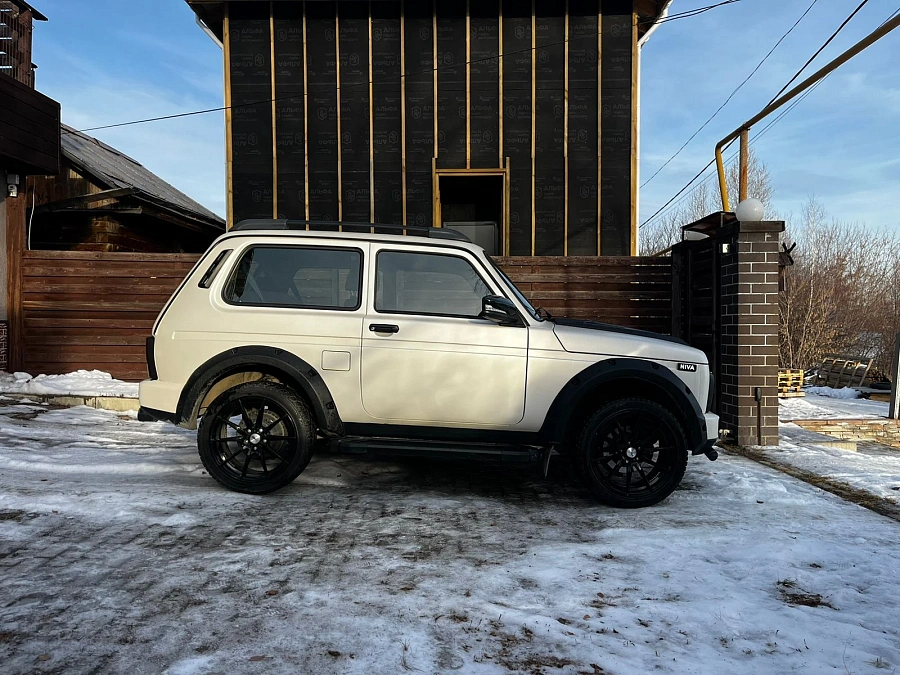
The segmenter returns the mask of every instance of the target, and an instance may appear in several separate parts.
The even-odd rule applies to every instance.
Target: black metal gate
[[[672,335],[683,339],[692,346],[703,351],[708,357],[711,372],[716,379],[713,411],[720,410],[722,374],[721,370],[722,348],[722,335],[721,326],[722,310],[721,295],[722,273],[721,247],[715,227],[703,229],[708,237],[696,240],[685,240],[673,246],[671,250],[673,268],[673,302]],[[705,222],[700,220],[695,226]]]

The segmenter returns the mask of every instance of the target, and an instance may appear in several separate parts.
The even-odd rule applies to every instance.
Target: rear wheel
[[[198,446],[201,459],[208,473],[222,485],[235,491],[252,494],[270,493],[291,483],[307,466],[311,457],[315,431],[312,414],[304,401],[285,385],[257,380],[225,391],[206,410],[198,429]]]
[[[668,497],[680,482],[686,469],[688,450],[684,432],[677,419],[665,408],[654,402],[641,399],[626,399],[606,404],[590,416],[585,425],[574,450],[576,468],[586,485],[598,500],[612,506],[634,508],[653,505]]]

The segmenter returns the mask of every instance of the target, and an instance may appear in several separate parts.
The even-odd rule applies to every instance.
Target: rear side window
[[[224,291],[225,302],[239,305],[356,310],[360,305],[362,251],[357,249],[260,246],[251,248],[243,254]]]

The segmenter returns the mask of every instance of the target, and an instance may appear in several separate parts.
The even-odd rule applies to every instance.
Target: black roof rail
[[[462,233],[450,228],[438,228],[423,226],[409,226],[393,224],[364,223],[348,222],[282,219],[246,219],[231,227],[231,231],[254,231],[259,230],[296,231],[331,231],[339,227],[345,232],[354,232],[364,234],[370,234],[373,227],[382,233],[408,233],[415,236],[455,240],[472,243],[471,239]]]

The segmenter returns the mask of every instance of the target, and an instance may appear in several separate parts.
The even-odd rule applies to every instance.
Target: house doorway
[[[489,255],[502,255],[504,251],[507,174],[503,169],[493,172],[475,172],[464,170],[441,172],[437,173],[438,213],[438,221],[442,226],[458,230],[483,247]]]

